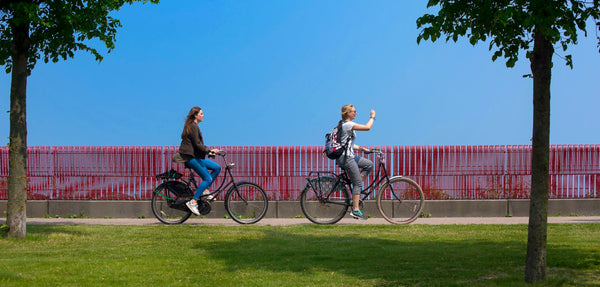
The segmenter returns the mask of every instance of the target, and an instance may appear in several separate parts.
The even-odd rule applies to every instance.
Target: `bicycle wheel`
[[[419,217],[424,205],[424,195],[422,189],[417,183],[410,179],[398,176],[392,178],[379,189],[376,200],[378,208],[382,216],[389,222],[393,224],[407,224],[412,222]]]
[[[252,224],[261,220],[266,214],[268,207],[268,199],[264,190],[258,185],[253,183],[243,182],[244,183],[239,183],[234,186],[227,192],[225,200],[225,208],[226,210],[233,220],[241,224]]]
[[[184,183],[173,181],[163,183],[156,188],[153,192],[151,200],[151,205],[153,213],[158,220],[165,224],[180,224],[186,221],[192,214],[185,204],[192,197],[192,193]]]
[[[302,210],[305,216],[312,222],[318,224],[332,224],[336,223],[344,217],[350,203],[350,199],[349,194],[344,185],[335,178],[327,176],[328,177],[320,177],[312,179],[306,185],[302,191],[300,201]]]

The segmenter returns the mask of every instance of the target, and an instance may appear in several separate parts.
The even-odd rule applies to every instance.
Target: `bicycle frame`
[[[151,202],[152,211],[158,220],[166,224],[180,224],[187,220],[193,213],[197,215],[205,215],[211,212],[211,203],[215,201],[216,195],[226,191],[223,201],[228,215],[235,221],[241,224],[249,224],[256,223],[264,217],[268,208],[268,196],[260,186],[251,182],[235,180],[232,170],[235,164],[227,161],[225,150],[215,154],[221,156],[226,164],[222,180],[214,179],[219,185],[214,191],[200,196],[197,201],[198,205],[196,210],[189,206],[195,192],[204,192],[198,190],[198,183],[195,178],[195,172],[191,170],[187,178],[182,179],[182,174],[172,169],[167,172],[157,175],[156,178],[164,180],[154,191]]]
[[[357,195],[350,196],[349,191],[352,187],[352,183],[346,171],[338,173],[322,171],[311,171],[306,179],[308,183],[301,192],[300,202],[303,213],[311,222],[318,224],[335,224],[344,217],[349,207],[357,203],[362,210],[366,199],[374,199],[378,210],[382,217],[392,224],[407,224],[413,222],[419,215],[423,208],[424,200],[424,195],[420,186],[411,179],[400,176],[391,176],[388,172],[385,162],[385,156],[378,148],[366,153],[376,153],[377,165],[372,182]]]
[[[380,187],[383,182],[388,182],[390,179],[383,157],[383,152],[376,150],[371,153],[377,153],[376,158],[378,162],[374,179],[367,187],[362,189],[361,194],[362,195],[361,201],[363,201],[371,195],[374,191]],[[310,180],[310,175],[316,174],[319,179],[323,174],[327,174],[331,175],[337,179],[334,185],[335,188],[341,182],[347,187],[351,190],[352,183],[344,169],[339,175],[333,172],[323,171],[313,171],[309,172],[309,177],[306,178],[309,185],[315,190],[319,190],[320,193],[322,188],[315,189]],[[334,203],[335,202],[329,202],[327,198],[323,198],[321,193],[320,200],[324,202]],[[320,183],[320,179],[318,182]]]
[[[376,157],[378,162],[378,165],[375,176],[372,182],[365,188],[360,193],[364,195],[361,200],[363,200],[370,196],[375,190],[379,188],[382,183],[389,181],[390,177],[385,166],[385,162],[383,158],[383,154],[378,150],[372,153],[376,153]],[[351,187],[349,183],[351,183],[345,171],[343,171],[343,176],[345,176],[347,181],[347,186]]]
[[[214,194],[214,199],[219,194],[225,190],[229,190],[233,186],[237,188],[237,184],[232,174],[231,170],[235,165],[236,163],[228,162],[224,154],[219,154],[223,159],[225,163],[225,173],[218,188],[214,191],[208,194],[201,195],[201,198],[210,196]],[[184,168],[190,169],[190,173],[187,178],[187,180],[183,179],[182,178],[182,182],[189,188],[193,195],[194,190],[197,190],[198,186],[194,173],[195,173],[190,167],[186,166]],[[168,182],[173,177],[164,177],[162,182]],[[176,200],[168,197],[161,193],[158,194],[172,200]],[[228,178],[231,179],[226,183]],[[181,174],[178,175],[181,176]]]
[[[204,198],[212,195],[214,199],[221,193],[226,190],[230,190],[233,186],[237,191],[237,184],[231,170],[235,167],[235,163],[231,162],[228,162],[225,156],[227,154],[223,153],[219,154],[223,159],[225,163],[225,173],[218,188],[214,191],[207,194],[202,194],[200,198]],[[188,181],[183,181],[191,188],[192,183],[194,187],[194,190],[198,188],[197,182],[196,182],[193,170],[190,170],[190,174],[188,177]],[[226,184],[227,178],[229,180]]]

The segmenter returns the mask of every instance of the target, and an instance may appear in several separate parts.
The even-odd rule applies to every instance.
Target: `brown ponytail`
[[[186,118],[183,131],[181,136],[184,137],[190,135],[191,131],[191,126],[196,123],[194,121],[197,114],[201,111],[200,107],[194,106],[189,112],[189,113]]]

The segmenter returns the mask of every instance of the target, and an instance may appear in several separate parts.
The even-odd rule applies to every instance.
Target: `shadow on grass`
[[[497,239],[492,235],[453,240],[452,236],[442,239],[438,238],[430,240],[425,237],[414,240],[404,236],[396,236],[392,233],[384,235],[370,236],[364,233],[358,233],[339,235],[327,235],[328,228],[322,228],[322,234],[315,236],[314,233],[288,232],[284,229],[273,229],[261,231],[263,236],[259,238],[237,238],[230,240],[200,242],[193,247],[206,251],[213,260],[222,261],[230,273],[242,270],[263,270],[269,272],[295,272],[308,276],[322,277],[327,274],[341,273],[362,280],[378,282],[377,285],[420,285],[424,286],[437,285],[521,285],[523,280],[526,245],[526,237]],[[580,251],[562,246],[551,251],[558,257],[569,276],[578,275],[568,268],[590,268],[577,262],[577,258],[586,257]],[[569,281],[582,282],[576,278],[566,279],[559,276],[553,284],[561,285]],[[364,232],[378,232],[367,228]],[[402,229],[397,229],[398,235],[403,233]]]
[[[454,241],[421,239],[416,241],[390,238],[366,237],[365,234],[328,235],[325,227],[322,235],[317,236],[286,232],[282,230],[268,230],[263,232],[264,237],[257,239],[247,239],[241,238],[229,241],[214,241],[199,243],[195,247],[206,251],[216,260],[221,260],[233,272],[246,269],[261,269],[274,272],[298,272],[309,276],[318,274],[341,273],[364,280],[375,280],[392,284],[398,283],[412,285],[417,284],[438,285],[440,277],[446,282],[465,283],[478,278],[504,278],[520,271],[524,257],[525,243],[513,241],[499,243],[487,240]]]

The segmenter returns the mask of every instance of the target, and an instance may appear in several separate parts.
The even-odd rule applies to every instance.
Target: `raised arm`
[[[369,131],[371,128],[374,122],[376,113],[374,112],[376,111],[372,110],[370,112],[370,118],[367,123],[363,125],[359,124],[357,124],[353,125],[352,129],[354,130],[361,131]]]

